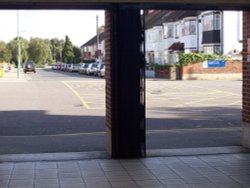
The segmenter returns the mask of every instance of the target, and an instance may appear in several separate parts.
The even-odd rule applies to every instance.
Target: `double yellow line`
[[[82,96],[75,90],[65,81],[62,81],[75,95],[79,98],[82,103],[82,104],[86,109],[90,109],[90,108],[87,102],[86,103],[86,99],[85,101]]]

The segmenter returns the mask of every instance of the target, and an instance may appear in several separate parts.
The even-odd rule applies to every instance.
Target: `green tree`
[[[81,53],[81,48],[80,48],[76,46],[73,47],[74,57],[74,63],[80,63],[81,61],[81,56],[82,58]]]
[[[64,40],[56,38],[54,38],[50,40],[50,44],[52,56],[53,60],[57,62],[58,61],[63,61],[62,58],[62,53],[64,45]]]
[[[31,38],[30,41],[28,50],[29,58],[36,62],[37,66],[42,66],[51,61],[52,61],[52,58],[50,46],[50,42],[49,40],[45,40],[40,38]]]
[[[7,48],[10,54],[11,59],[10,60],[10,61],[15,63],[17,66],[18,62],[18,42],[17,38],[14,38],[14,39],[10,41],[7,45]],[[18,39],[20,40],[21,54],[21,61],[22,63],[27,61],[28,60],[28,56],[27,51],[29,45],[27,40],[21,37]]]
[[[65,41],[64,46],[62,54],[63,60],[63,62],[68,63],[73,61],[74,59],[74,55],[72,43],[67,35],[65,38]]]
[[[0,41],[0,62],[4,62],[9,63],[11,59],[11,54],[8,48],[7,47],[6,43],[2,41]]]

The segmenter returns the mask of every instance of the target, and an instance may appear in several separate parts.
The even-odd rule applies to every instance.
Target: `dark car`
[[[24,73],[31,72],[32,72],[36,73],[35,62],[33,61],[29,61],[27,62],[26,62],[23,69]]]

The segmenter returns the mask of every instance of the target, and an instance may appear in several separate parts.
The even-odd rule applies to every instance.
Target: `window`
[[[221,54],[221,46],[217,45],[213,45],[215,46],[212,45],[210,46],[205,46],[203,47],[204,51],[204,53],[209,54]]]
[[[183,25],[182,32],[183,36],[191,35],[195,35],[196,33],[196,20],[188,20],[190,21],[185,21]]]
[[[177,38],[181,37],[181,26],[178,22],[178,24],[175,24],[175,38]]]
[[[203,18],[203,30],[206,31],[213,30],[213,15],[212,14],[210,15],[205,15]]]
[[[193,21],[190,21],[189,31],[190,35],[196,35],[196,20],[191,20]]]
[[[214,17],[214,30],[220,30],[220,15],[219,14],[215,14]]]
[[[220,28],[221,18],[219,13],[214,14],[204,15],[203,20],[203,31],[219,30],[220,30]]]
[[[174,27],[173,29],[174,25],[171,23],[166,24],[168,25],[164,25],[164,38],[172,38],[173,37]]]

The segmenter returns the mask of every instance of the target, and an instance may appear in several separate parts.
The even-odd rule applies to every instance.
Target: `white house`
[[[97,46],[97,36],[95,36],[88,41],[84,44],[81,46],[83,59],[85,60],[98,59],[104,61],[105,55],[105,40],[104,36],[105,34],[103,31],[99,36],[99,40],[98,49]]]
[[[238,11],[168,11],[161,19],[161,25],[159,25],[159,20],[156,27],[147,28],[146,33],[146,59],[148,62],[159,63],[174,63],[178,62],[178,54],[181,53],[202,52],[212,54],[221,54],[239,58],[241,57],[242,45],[242,12]],[[149,14],[145,16],[151,16]]]

